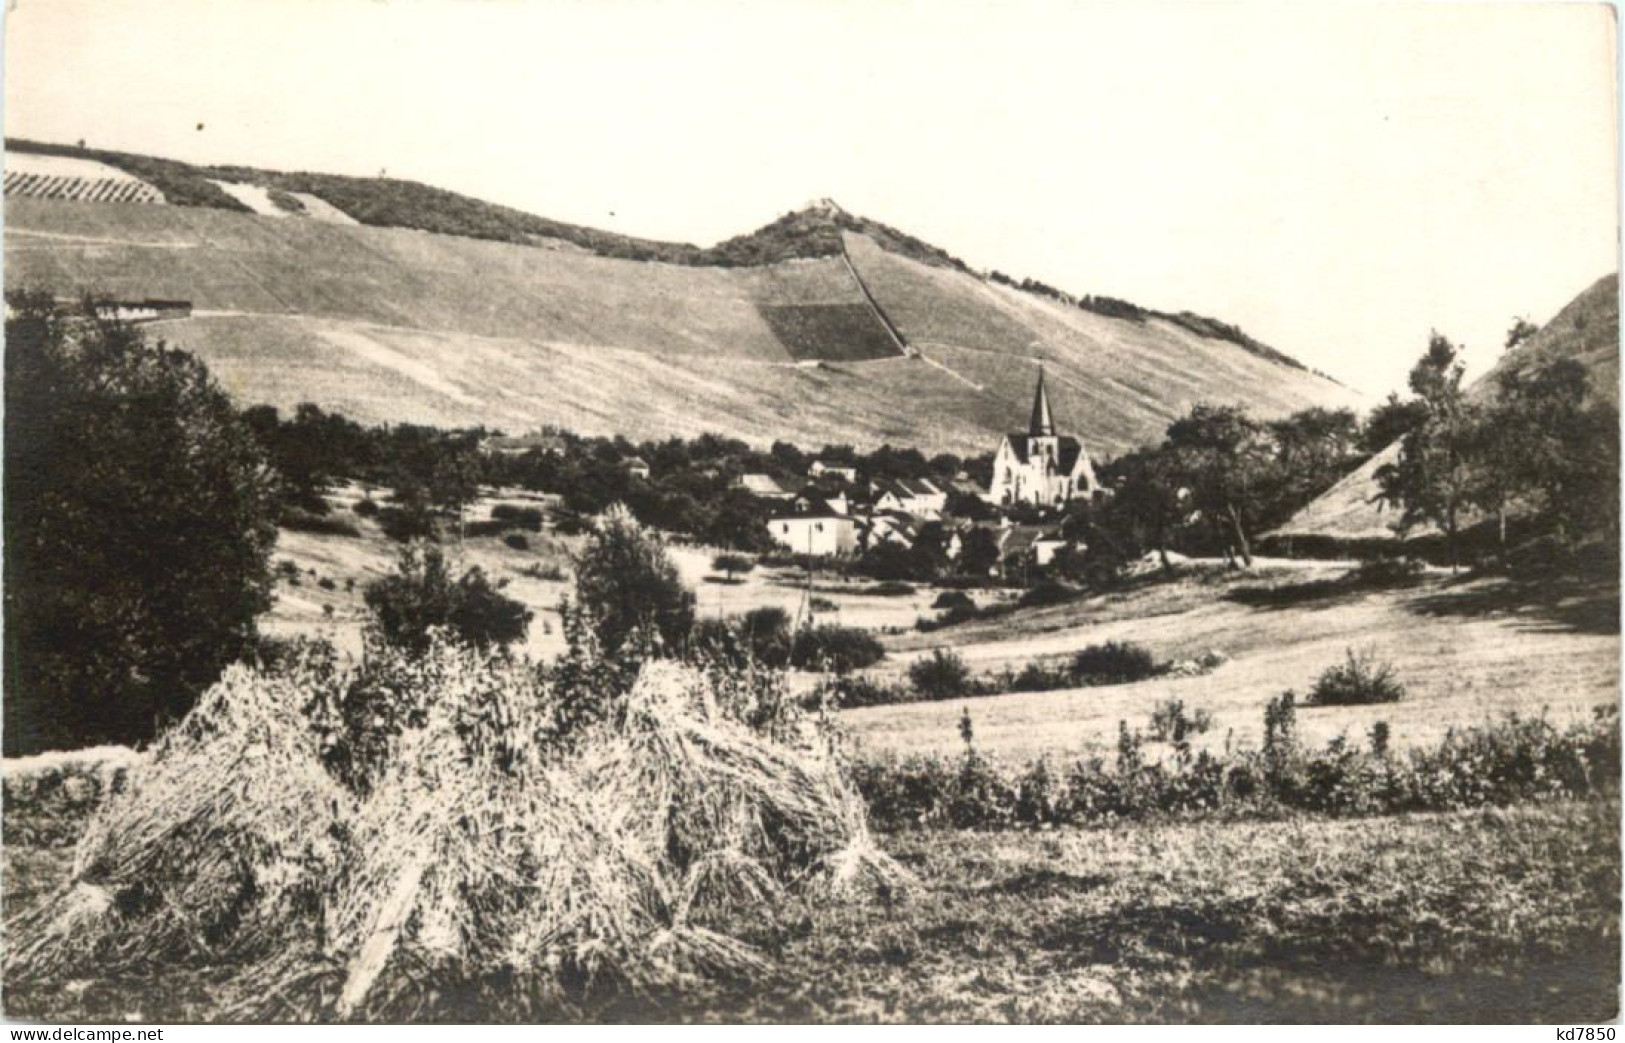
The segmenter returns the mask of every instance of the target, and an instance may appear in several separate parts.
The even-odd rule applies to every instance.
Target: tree
[[[999,546],[997,537],[991,529],[981,526],[974,526],[963,535],[959,561],[960,569],[967,575],[985,579],[999,563]]]
[[[1505,349],[1512,350],[1540,331],[1539,327],[1530,322],[1526,317],[1520,316],[1515,318],[1507,333],[1505,341]]]
[[[1401,399],[1396,393],[1390,393],[1389,397],[1371,411],[1358,437],[1357,447],[1360,452],[1368,456],[1381,452],[1414,430],[1425,420],[1427,413],[1425,404],[1417,399]]]
[[[1168,544],[1187,512],[1180,500],[1181,477],[1177,472],[1175,456],[1165,449],[1140,449],[1114,461],[1109,468],[1112,493],[1098,509],[1091,512],[1098,520],[1094,526],[1097,544],[1114,544],[1125,560],[1155,549],[1164,571],[1171,572],[1172,566],[1167,554]]]
[[[8,754],[108,742],[135,743],[151,739],[159,726],[183,714],[226,665],[250,651],[256,639],[255,618],[270,605],[269,561],[278,509],[276,480],[254,435],[196,357],[146,340],[133,326],[99,318],[91,303],[69,310],[40,295],[8,296],[4,431],[5,617],[5,749]]]
[[[1530,503],[1564,543],[1572,545],[1597,529],[1618,530],[1619,441],[1617,412],[1607,401],[1589,401],[1589,376],[1583,364],[1573,359],[1558,359],[1530,371],[1510,370],[1500,375],[1497,400],[1476,425],[1473,445],[1478,461],[1469,495],[1476,506],[1500,514],[1504,541],[1505,513],[1512,499],[1522,499]]]
[[[533,614],[523,604],[500,593],[477,565],[455,580],[441,548],[432,544],[413,542],[401,550],[395,573],[367,585],[363,600],[373,614],[376,631],[386,643],[418,653],[428,650],[431,629],[444,628],[456,639],[481,649],[508,646],[524,637]]]
[[[1399,458],[1375,472],[1382,499],[1401,510],[1400,526],[1406,529],[1420,522],[1431,522],[1444,530],[1452,570],[1458,568],[1458,542],[1461,513],[1471,498],[1473,479],[1473,443],[1475,419],[1462,387],[1464,368],[1460,358],[1460,348],[1435,331],[1427,349],[1410,372],[1409,387],[1425,409],[1424,420],[1402,438]]]
[[[755,561],[746,555],[731,553],[723,553],[715,556],[711,563],[711,568],[715,571],[724,573],[731,580],[739,574],[748,573],[754,569]]]
[[[588,617],[605,654],[617,655],[635,639],[643,644],[643,651],[679,652],[694,623],[694,596],[682,583],[663,546],[643,529],[625,508],[617,506],[606,512],[598,521],[575,565],[576,602]]]
[[[1173,455],[1173,469],[1190,489],[1194,504],[1212,524],[1222,543],[1234,549],[1248,568],[1253,563],[1249,533],[1272,475],[1274,448],[1265,428],[1239,407],[1199,405],[1169,427],[1164,447]]]
[[[1360,427],[1355,414],[1349,409],[1332,410],[1321,407],[1311,407],[1267,424],[1275,445],[1276,458],[1273,478],[1260,511],[1262,525],[1277,526],[1325,491],[1360,462],[1356,447]]]

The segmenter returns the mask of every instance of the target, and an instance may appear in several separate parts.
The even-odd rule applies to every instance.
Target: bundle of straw
[[[722,914],[743,907],[770,911],[786,889],[813,886],[848,895],[868,888],[907,889],[909,876],[873,845],[862,804],[831,751],[810,726],[764,735],[728,715],[713,675],[666,661],[646,664],[622,707],[567,743],[555,741],[554,696],[543,673],[504,657],[436,641],[426,655],[372,664],[365,677],[383,677],[414,706],[403,727],[362,738],[385,755],[364,787],[339,783],[310,718],[339,697],[312,698],[311,686],[363,683],[300,672],[229,671],[90,825],[70,885],[29,917],[8,926],[7,977],[35,978],[93,965],[100,972],[186,958],[237,967],[234,1016],[397,1017],[412,997],[471,982],[501,981],[539,1003],[567,1009],[572,997],[594,989],[643,989],[762,967],[761,956],[718,930]]]

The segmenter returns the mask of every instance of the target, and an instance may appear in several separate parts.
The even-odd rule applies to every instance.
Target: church
[[[997,505],[1024,503],[1042,506],[1057,506],[1075,497],[1093,495],[1099,487],[1088,455],[1077,438],[1057,435],[1044,381],[1044,373],[1040,368],[1029,427],[1026,433],[1012,433],[1005,436],[994,458],[992,480],[987,499]]]

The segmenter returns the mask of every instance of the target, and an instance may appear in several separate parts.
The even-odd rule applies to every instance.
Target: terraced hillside
[[[1617,273],[1603,277],[1567,305],[1526,342],[1502,355],[1494,367],[1467,390],[1468,397],[1483,402],[1495,394],[1502,372],[1530,369],[1559,358],[1573,358],[1585,365],[1591,376],[1591,392],[1619,404],[1619,283]],[[1272,534],[1284,537],[1327,537],[1342,540],[1392,539],[1399,513],[1378,501],[1377,470],[1398,459],[1398,443],[1383,450],[1304,508]],[[1418,526],[1412,535],[1426,535],[1433,530]]]
[[[1114,319],[981,279],[935,249],[823,202],[776,223],[778,230],[734,251],[802,243],[814,255],[749,266],[663,263],[604,256],[571,241],[537,239],[528,244],[250,213],[224,207],[127,205],[13,197],[6,200],[6,287],[191,301],[194,317],[157,325],[164,337],[199,354],[238,398],[288,409],[307,400],[369,422],[481,424],[515,431],[552,423],[587,433],[652,437],[713,431],[763,444],[782,437],[804,443],[911,444],[929,451],[983,452],[1025,412],[1038,359],[1048,365],[1059,421],[1104,456],[1159,437],[1168,420],[1196,401],[1238,402],[1269,416],[1315,404],[1349,405],[1353,393],[1324,378],[1160,318]]]

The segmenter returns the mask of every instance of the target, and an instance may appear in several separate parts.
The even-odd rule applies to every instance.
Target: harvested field
[[[919,876],[925,891],[917,899],[843,906],[799,901],[738,928],[773,959],[771,969],[740,979],[597,1010],[593,1016],[609,1020],[1244,1022],[1605,1022],[1617,1017],[1619,966],[1619,804],[1601,801],[1380,819],[1179,825],[1125,825],[1114,830],[1035,833],[927,833],[880,837],[881,845]],[[212,989],[233,970],[169,967],[134,976],[105,976],[40,986],[7,981],[7,1014],[51,1020],[206,1020],[219,1015]],[[25,911],[65,877],[71,851],[6,846],[7,915]],[[470,995],[455,1016],[480,1021],[491,1013]]]

